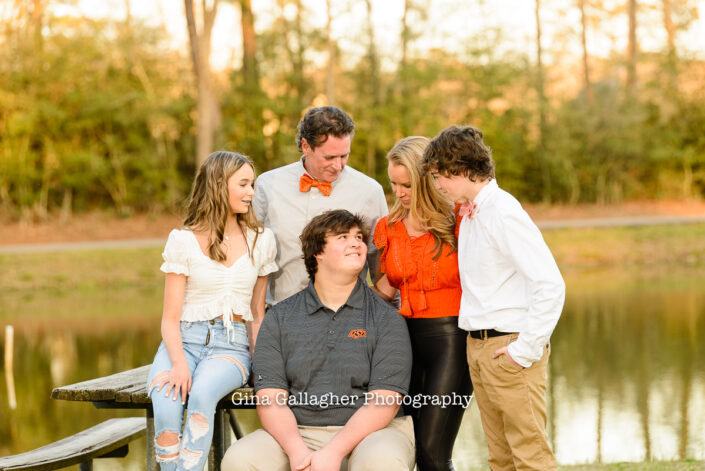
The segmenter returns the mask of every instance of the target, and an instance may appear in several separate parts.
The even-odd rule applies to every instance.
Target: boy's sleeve
[[[281,333],[279,318],[276,314],[276,305],[264,316],[264,320],[260,328],[257,338],[253,360],[254,384],[255,392],[267,388],[275,388],[288,390],[289,386],[286,379],[285,362],[282,354]]]
[[[368,391],[379,389],[392,390],[404,395],[408,394],[412,363],[412,354],[409,336],[406,324],[402,316],[388,307],[379,307],[386,310],[385,314],[379,317],[383,319],[379,326],[379,331],[371,364],[370,381],[368,387]]]
[[[517,340],[508,346],[509,354],[519,364],[527,368],[542,357],[544,347],[549,340],[561,314],[565,297],[565,284],[555,261],[538,228],[524,210],[503,215],[494,222],[499,225],[494,232],[497,245],[501,252],[513,262],[518,272],[526,278],[530,299],[527,315],[528,320],[526,329],[521,332]]]

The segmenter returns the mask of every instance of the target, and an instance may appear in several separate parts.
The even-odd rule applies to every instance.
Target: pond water
[[[694,269],[656,276],[604,272],[566,277],[568,293],[564,312],[552,339],[548,401],[550,441],[561,464],[653,460],[705,459],[705,289],[705,270]],[[149,283],[141,287],[114,287],[107,289],[52,290],[0,293],[0,323],[14,325],[14,379],[18,407],[10,411],[5,373],[0,381],[0,456],[29,450],[91,426],[110,417],[133,415],[137,412],[98,410],[89,404],[50,400],[53,387],[98,377],[149,363],[160,340],[159,327],[162,293],[162,284]],[[466,414],[455,450],[456,470],[481,468],[488,456],[476,405],[472,404]],[[96,469],[143,469],[144,443],[134,442],[127,460],[97,460]],[[247,431],[259,426],[254,411],[238,412]]]

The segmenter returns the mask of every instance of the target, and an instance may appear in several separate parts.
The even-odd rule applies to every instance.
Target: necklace
[[[223,240],[225,241],[229,241],[230,237],[229,235],[224,234],[223,236]],[[239,227],[240,231],[243,235],[244,237],[244,232],[242,228],[242,227],[239,226],[239,223],[238,225],[238,229]]]

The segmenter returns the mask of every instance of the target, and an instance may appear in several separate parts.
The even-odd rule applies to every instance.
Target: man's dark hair
[[[359,228],[363,236],[363,243],[366,244],[369,236],[369,230],[363,217],[357,214],[353,214],[346,210],[329,210],[313,218],[305,227],[300,236],[302,247],[303,257],[310,280],[314,282],[318,266],[316,256],[320,254],[324,251],[326,243],[326,237],[330,235],[336,235],[346,233],[356,227]]]
[[[302,139],[305,138],[311,149],[315,149],[326,141],[329,135],[339,138],[347,136],[353,137],[355,125],[352,119],[346,112],[339,108],[334,106],[323,106],[325,107],[312,108],[308,110],[298,124],[297,129],[296,141],[299,151],[302,151]]]
[[[432,139],[423,154],[423,166],[425,172],[436,172],[445,176],[464,176],[473,181],[482,180],[495,177],[495,166],[490,149],[483,141],[483,134],[481,130],[471,126],[450,126]]]

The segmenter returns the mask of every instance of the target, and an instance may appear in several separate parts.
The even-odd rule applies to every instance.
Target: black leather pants
[[[410,395],[443,396],[461,395],[468,396],[473,392],[466,357],[466,342],[467,332],[457,327],[457,317],[442,317],[440,318],[427,318],[407,319],[413,352],[413,365],[410,389]],[[430,405],[419,407],[405,406],[405,412],[413,417],[417,452],[417,465],[419,471],[454,470],[451,458],[454,443],[463,417],[464,409],[458,405],[445,407]]]

